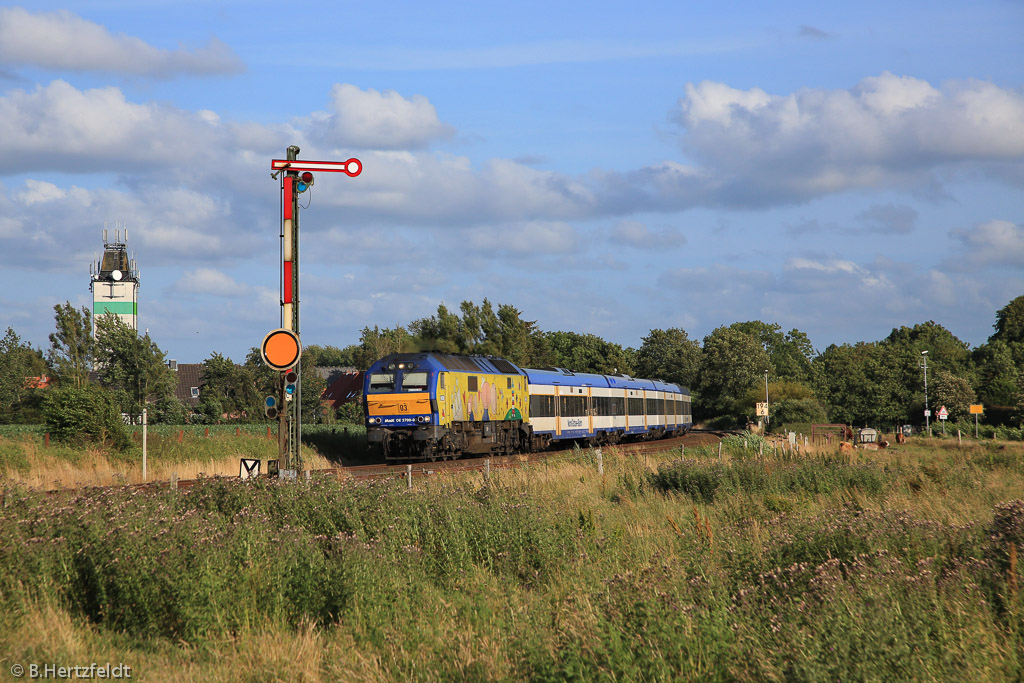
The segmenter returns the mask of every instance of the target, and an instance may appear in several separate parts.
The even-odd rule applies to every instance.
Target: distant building
[[[321,402],[327,407],[336,410],[342,405],[346,403],[359,401],[362,395],[364,373],[354,368],[316,368],[327,382],[327,386],[321,398]]]
[[[187,406],[194,409],[199,402],[202,372],[204,367],[202,363],[190,364],[179,363],[175,360],[167,360],[167,366],[176,373],[177,383],[175,389],[175,397],[181,401]]]
[[[129,258],[126,247],[127,229],[122,237],[121,230],[115,230],[115,237],[113,242],[108,241],[108,234],[105,228],[103,232],[104,248],[103,256],[90,266],[90,286],[93,296],[93,337],[96,332],[96,319],[108,313],[112,313],[116,315],[134,330],[138,330],[138,291],[140,284],[138,267],[134,258]]]

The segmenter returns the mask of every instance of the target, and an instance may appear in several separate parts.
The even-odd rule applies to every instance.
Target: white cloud
[[[146,166],[197,162],[211,152],[225,146],[224,133],[202,116],[163,105],[129,103],[118,88],[108,87],[81,91],[64,81],[58,80],[29,92],[16,89],[0,97],[0,172],[15,173],[37,170],[55,170],[66,172],[121,170]]]
[[[613,226],[611,232],[611,238],[613,242],[639,248],[660,250],[672,247],[685,245],[687,241],[685,236],[677,228],[667,227],[652,231],[645,223],[633,220],[623,220]]]
[[[167,78],[179,73],[196,74],[232,73],[244,70],[241,61],[229,47],[212,37],[205,47],[190,51],[179,49],[171,51],[157,48],[136,37],[112,34],[104,27],[66,11],[33,14],[20,7],[0,8],[0,62],[64,70],[109,72]]]
[[[539,257],[546,254],[558,254],[571,252],[577,248],[579,240],[575,229],[569,224],[558,221],[529,221],[520,223],[497,226],[486,226],[467,229],[462,232],[462,239],[465,246],[482,255],[507,255]]]
[[[851,90],[803,90],[784,96],[770,95],[758,88],[742,91],[712,81],[688,85],[673,119],[686,130],[681,137],[683,148],[721,182],[722,191],[735,202],[776,203],[855,188],[923,179],[919,175],[944,164],[1007,160],[1020,161],[1024,156],[1024,95],[978,80],[951,82],[939,89],[919,79],[887,73],[865,79]]]
[[[173,293],[188,293],[227,298],[237,298],[253,296],[254,290],[250,285],[238,282],[223,272],[213,268],[201,267],[190,271],[186,271],[182,276],[172,287]]]
[[[151,185],[138,187],[125,191],[106,188],[88,189],[73,185],[63,188],[48,182],[28,178],[22,186],[0,196],[0,208],[7,220],[0,234],[0,263],[19,268],[64,270],[74,263],[87,264],[93,256],[104,225],[116,220],[127,225],[130,232],[130,246],[146,256],[139,261],[152,265],[223,261],[250,257],[261,252],[276,251],[277,231],[273,215],[265,217],[261,226],[251,215],[237,216],[229,202],[188,188]]]
[[[964,258],[951,261],[950,267],[961,269],[965,264],[973,268],[981,268],[1000,265],[1015,267],[1024,267],[1024,225],[1004,220],[991,220],[970,229],[951,231],[951,235],[960,240],[966,248],[967,252]]]
[[[314,114],[310,126],[310,135],[330,145],[359,149],[378,149],[382,150],[422,148],[434,139],[450,137],[454,130],[440,121],[435,108],[426,97],[418,94],[407,99],[392,89],[382,92],[372,89],[363,90],[351,84],[337,84],[332,87],[330,111]]]

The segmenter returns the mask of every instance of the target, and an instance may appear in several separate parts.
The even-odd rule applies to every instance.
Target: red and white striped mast
[[[300,350],[302,345],[298,343],[299,327],[299,275],[298,264],[299,242],[299,209],[298,196],[312,185],[314,180],[313,171],[343,173],[351,177],[357,177],[363,169],[359,159],[353,158],[341,162],[325,161],[308,161],[296,159],[300,149],[293,145],[286,149],[286,159],[272,159],[272,178],[281,175],[282,223],[281,236],[281,332],[292,333]],[[279,417],[279,457],[282,476],[295,476],[301,465],[300,446],[301,438],[301,359],[298,359],[294,368],[287,368],[282,374]],[[286,393],[287,384],[284,378],[291,372],[295,372],[294,395],[296,407],[293,418],[289,420],[287,407],[292,397]],[[272,365],[265,355],[264,360],[275,369],[282,369]]]

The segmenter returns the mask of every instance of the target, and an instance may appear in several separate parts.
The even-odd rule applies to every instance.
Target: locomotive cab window
[[[372,373],[370,377],[369,390],[370,393],[381,393],[394,391],[395,385],[395,375],[392,373]]]
[[[402,382],[402,390],[405,392],[421,392],[427,390],[428,382],[428,373],[425,371],[418,371],[414,372],[405,372]]]

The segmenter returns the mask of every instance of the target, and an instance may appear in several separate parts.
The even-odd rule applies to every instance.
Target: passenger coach
[[[677,433],[684,433],[692,427],[691,404],[689,390],[656,380],[637,379],[622,375],[604,375],[576,373],[563,369],[526,369],[530,396],[529,419],[535,440],[545,444],[562,439],[585,439],[597,444],[614,444],[627,437],[654,439]]]

